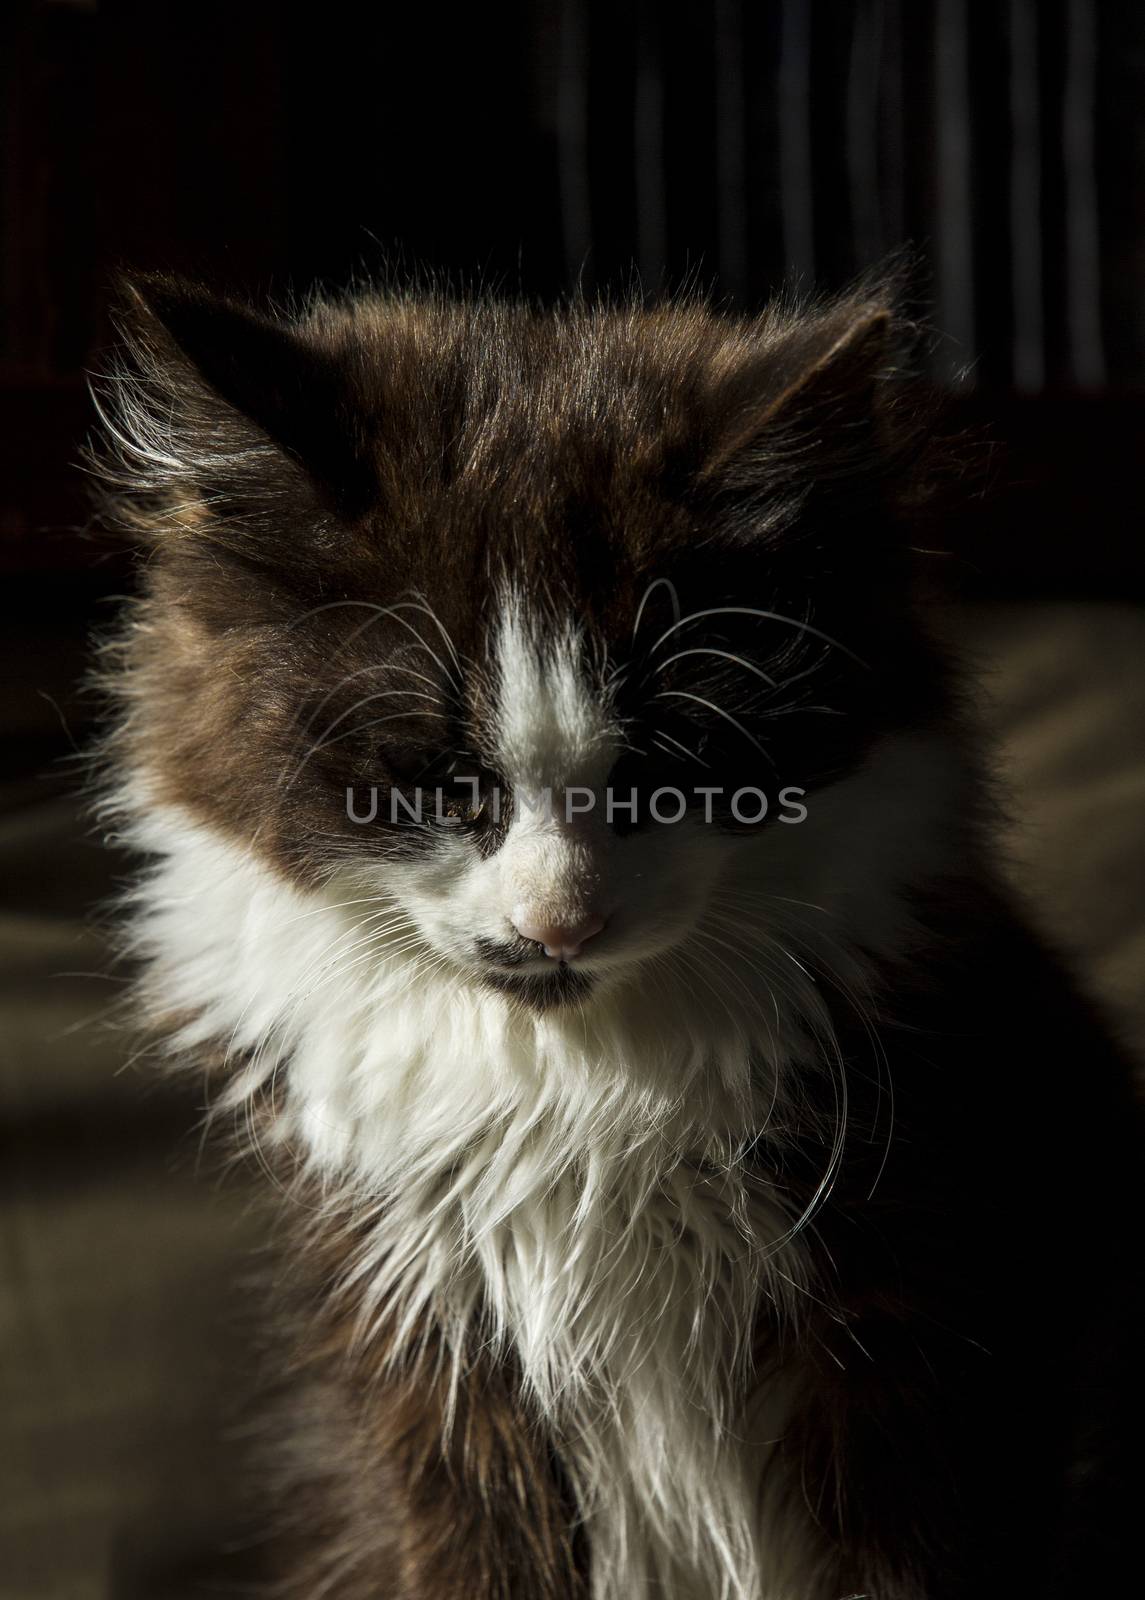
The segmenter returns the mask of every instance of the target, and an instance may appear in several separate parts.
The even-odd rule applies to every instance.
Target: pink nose
[[[514,924],[521,936],[542,946],[546,956],[559,960],[569,960],[579,955],[585,943],[604,928],[604,921],[600,916],[591,915],[567,924],[536,924],[523,920],[514,920]]]

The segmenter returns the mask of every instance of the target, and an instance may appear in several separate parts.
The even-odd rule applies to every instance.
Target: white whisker
[[[839,650],[865,668],[869,664],[832,636],[806,622],[802,622],[779,613],[763,609],[737,606],[720,606],[695,612],[677,621],[657,639],[650,651],[651,655],[678,629],[691,623],[711,616],[732,615],[744,615],[777,622],[795,628],[798,632],[808,634]]]
[[[772,689],[778,689],[779,685],[776,680],[763,671],[756,665],[735,654],[713,647],[697,647],[675,653],[664,661],[657,664],[655,668],[656,673],[662,672],[675,662],[687,657],[700,655],[717,657],[733,663],[758,677]]]
[[[674,617],[679,625],[681,612],[678,593],[674,584],[668,579],[661,577],[652,580],[645,590],[638,607],[632,633],[632,643],[634,644],[638,633],[646,605],[654,592],[660,587],[665,587],[670,595]]]
[[[676,690],[658,691],[654,698],[684,698],[704,706],[734,726],[740,734],[762,754],[774,769],[774,761],[770,754],[760,741],[731,714],[712,702],[688,691]]]

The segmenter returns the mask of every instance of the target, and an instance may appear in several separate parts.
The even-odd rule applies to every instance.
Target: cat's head
[[[128,640],[123,755],[148,803],[173,807],[296,883],[347,885],[379,910],[393,942],[474,983],[540,1007],[588,998],[691,939],[719,899],[718,941],[753,915],[743,874],[763,839],[792,832],[887,739],[928,722],[941,695],[940,678],[909,623],[905,550],[918,484],[918,403],[900,368],[908,335],[888,293],[870,289],[810,309],[779,308],[755,320],[721,317],[699,304],[541,311],[521,304],[365,295],[283,317],[254,311],[168,279],[147,279],[129,291],[124,362],[102,392],[110,398],[104,467],[114,508],[149,544],[144,598]]]

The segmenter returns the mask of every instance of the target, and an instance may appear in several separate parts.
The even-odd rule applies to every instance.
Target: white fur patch
[[[735,841],[693,824],[610,842],[608,862],[621,932],[586,1006],[532,1015],[484,988],[454,938],[458,921],[478,920],[502,869],[450,843],[431,865],[352,869],[322,890],[304,893],[176,810],[129,799],[132,841],[154,858],[138,892],[135,930],[154,1010],[183,1018],[173,1038],[176,1050],[224,1042],[241,1062],[229,1094],[236,1104],[276,1072],[285,1082],[283,1133],[300,1136],[312,1162],[378,1220],[358,1269],[365,1319],[435,1313],[458,1348],[476,1319],[495,1343],[513,1344],[531,1397],[566,1441],[570,1471],[593,1546],[593,1600],[661,1593],[676,1600],[808,1600],[815,1553],[793,1558],[791,1530],[769,1528],[759,1512],[760,1476],[782,1427],[787,1397],[775,1392],[750,1428],[748,1338],[768,1302],[776,1319],[796,1316],[807,1270],[791,1216],[740,1160],[745,1141],[762,1127],[782,1128],[786,1088],[796,1072],[834,1070],[824,1043],[831,1027],[811,974],[820,963],[860,989],[867,975],[857,951],[895,950],[909,922],[900,890],[940,864],[959,768],[934,740],[889,743],[862,772],[810,804],[807,822]],[[532,649],[510,629],[501,655],[506,747],[545,771],[527,714],[513,723],[514,691],[534,669]],[[574,749],[589,759],[603,737],[558,672],[530,683],[548,697],[565,762]]]
[[[583,640],[572,625],[539,629],[531,623],[527,608],[511,593],[504,598],[495,645],[498,699],[497,724],[499,768],[515,788],[563,787],[568,784],[603,785],[621,744],[619,732],[609,713],[607,698],[596,691],[583,662]]]
[[[498,882],[501,907],[512,926],[575,925],[590,915],[610,916],[616,905],[612,841],[603,810],[604,786],[623,742],[609,711],[608,701],[585,670],[583,641],[572,624],[536,630],[520,600],[506,596],[496,637],[497,735],[496,769],[504,775],[513,792],[514,818],[493,870]]]

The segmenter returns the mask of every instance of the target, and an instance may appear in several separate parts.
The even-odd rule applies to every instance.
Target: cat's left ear
[[[913,386],[906,375],[914,331],[887,298],[854,296],[811,315],[795,315],[783,322],[760,322],[739,357],[712,387],[704,460],[697,478],[702,489],[721,496],[796,500],[839,493],[854,497],[884,487],[906,471],[924,413],[907,398]]]

